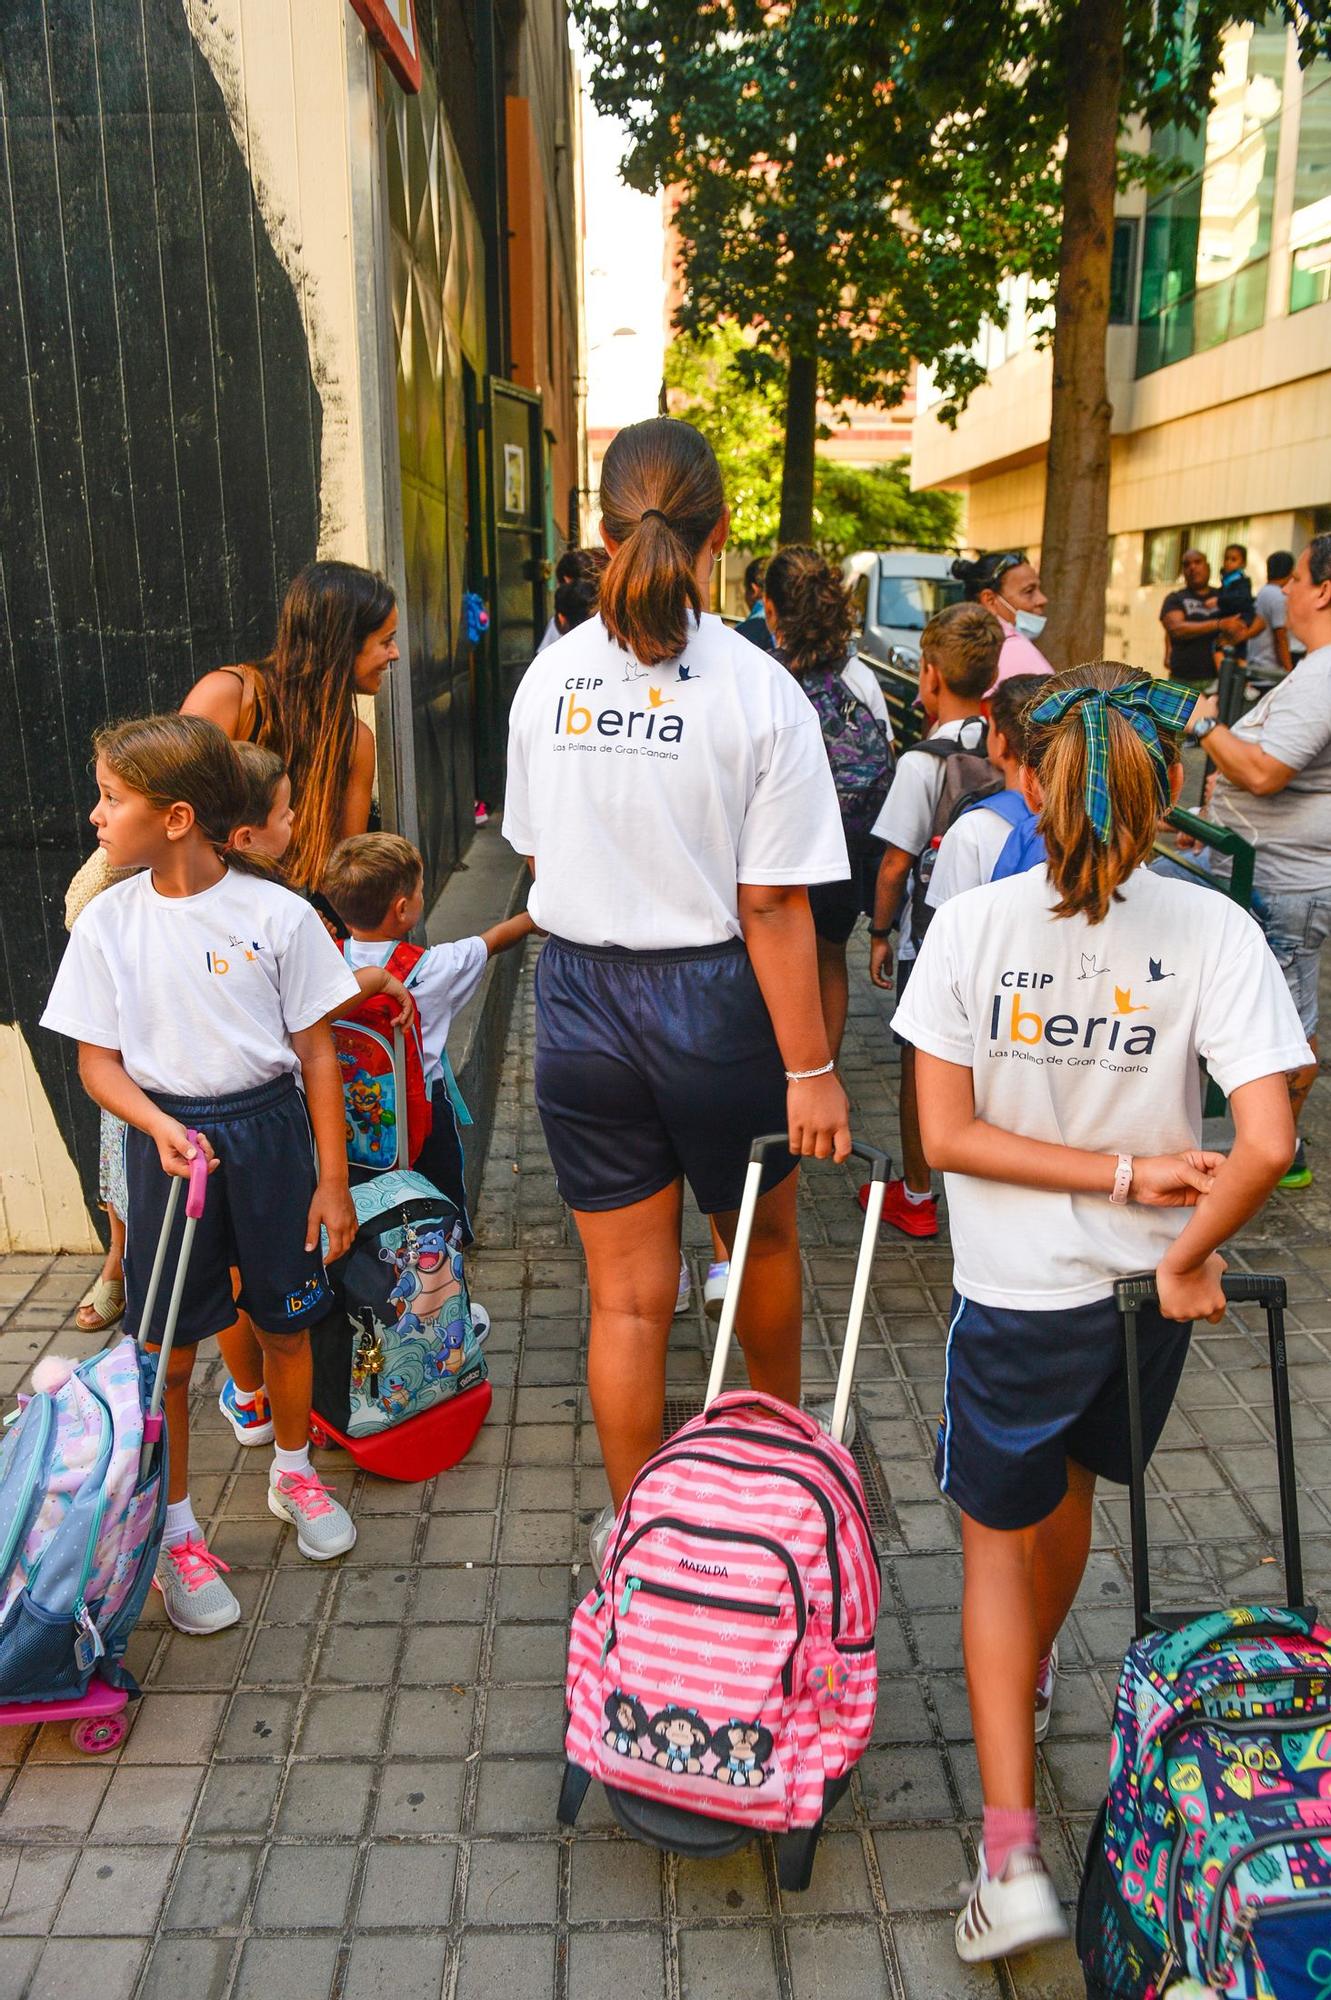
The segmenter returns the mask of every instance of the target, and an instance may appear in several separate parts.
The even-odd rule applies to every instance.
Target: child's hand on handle
[[[416,1015],[416,1002],[407,988],[396,976],[385,973],[382,994],[398,1003],[398,1011],[393,1018],[393,1025],[404,1030],[410,1027]]]
[[[1172,1252],[1162,1260],[1156,1271],[1157,1294],[1161,1313],[1166,1319],[1183,1322],[1198,1320],[1217,1323],[1224,1317],[1226,1306],[1221,1280],[1227,1268],[1225,1259],[1217,1252],[1211,1252],[1200,1265],[1190,1268],[1175,1268],[1171,1263]]]
[[[208,1162],[208,1173],[214,1172],[220,1163],[208,1141],[202,1134],[197,1135],[198,1147],[187,1129],[181,1122],[162,1115],[152,1126],[151,1135],[157,1146],[163,1171],[170,1176],[188,1179],[197,1151],[202,1150]]]
[[[1210,1192],[1216,1173],[1225,1162],[1225,1154],[1198,1149],[1191,1149],[1181,1153],[1134,1158],[1129,1201],[1143,1205],[1164,1207],[1194,1206],[1202,1196]]]
[[[316,1188],[308,1213],[305,1249],[310,1253],[319,1247],[321,1230],[327,1230],[328,1246],[324,1261],[330,1265],[346,1254],[355,1238],[357,1227],[356,1211],[346,1181],[332,1183],[321,1180]]]
[[[798,1156],[843,1161],[849,1158],[852,1141],[849,1120],[849,1101],[834,1071],[820,1077],[787,1083],[787,1101],[790,1151]]]
[[[870,954],[870,980],[876,987],[890,990],[893,977],[893,956],[891,940],[884,938],[871,939]]]

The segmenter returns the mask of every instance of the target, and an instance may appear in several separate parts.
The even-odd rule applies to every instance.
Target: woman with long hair
[[[815,940],[806,887],[848,872],[840,815],[816,714],[788,672],[703,609],[730,518],[713,450],[690,424],[662,417],[623,429],[609,446],[601,473],[602,536],[610,555],[596,614],[533,661],[512,703],[504,836],[533,866],[532,917],[550,935],[537,964],[536,1097],[561,1194],[573,1211],[587,1260],[591,1305],[588,1383],[614,1505],[660,1441],[668,1334],[677,1296],[683,1181],[731,1246],[752,1139],[773,1130],[788,1131],[790,1151],[769,1164],[753,1230],[738,1329],[752,1384],[792,1404],[800,1395],[801,1284],[795,1205],[798,1156],[848,1157],[848,1101],[834,1072],[819,994]],[[613,1515],[593,1528],[593,1557],[600,1564]]]
[[[260,662],[220,668],[204,675],[188,693],[181,711],[212,719],[232,740],[255,742],[279,755],[290,780],[295,824],[286,860],[287,879],[298,889],[318,889],[330,851],[342,838],[368,830],[375,773],[375,736],[356,714],[356,695],[376,695],[386,672],[398,658],[396,600],[391,586],[377,573],[343,561],[315,561],[300,572],[285,594],[272,655]]]

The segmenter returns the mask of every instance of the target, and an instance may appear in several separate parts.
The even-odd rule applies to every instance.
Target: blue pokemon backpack
[[[1331,1632],[1300,1610],[1250,1607],[1213,1612],[1179,1629],[1147,1635],[1129,1648],[1119,1681],[1112,1738],[1108,1797],[1091,1835],[1078,1913],[1077,1942],[1090,2000],[1153,2000],[1186,1976],[1230,2000],[1323,2000],[1331,1990]]]
[[[871,832],[889,790],[896,765],[887,731],[842,677],[842,667],[817,671],[801,676],[800,684],[818,714],[846,835],[864,840]]]
[[[458,1461],[470,1447],[491,1404],[491,1390],[481,1345],[489,1320],[473,1312],[465,1279],[462,1246],[465,1225],[455,1204],[415,1171],[389,1171],[351,1189],[359,1226],[352,1248],[332,1272],[342,1309],[314,1328],[315,1385],[312,1442],[339,1444],[367,1469],[394,1479],[421,1480]]]

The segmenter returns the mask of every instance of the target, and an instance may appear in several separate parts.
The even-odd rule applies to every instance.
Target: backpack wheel
[[[70,1743],[77,1752],[89,1755],[105,1754],[118,1746],[126,1736],[127,1726],[123,1713],[75,1721],[70,1728]]]

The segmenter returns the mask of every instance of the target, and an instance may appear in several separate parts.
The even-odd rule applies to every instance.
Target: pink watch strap
[[[1133,1156],[1118,1154],[1117,1163],[1113,1186],[1110,1196],[1111,1203],[1118,1205],[1126,1205],[1129,1199],[1133,1175]]]

